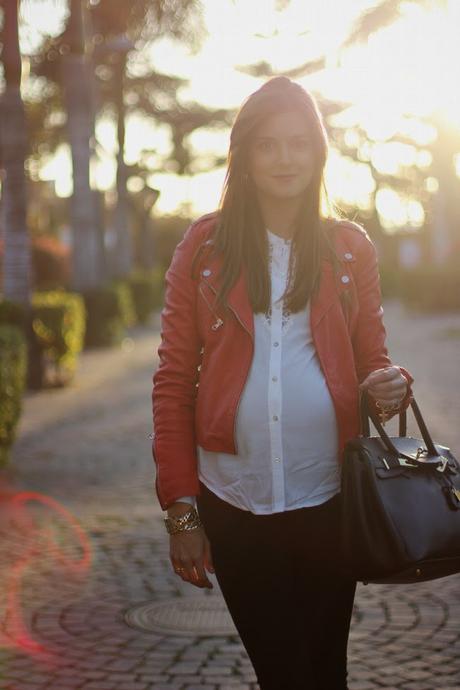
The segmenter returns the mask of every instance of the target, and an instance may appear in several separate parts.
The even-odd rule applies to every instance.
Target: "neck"
[[[266,227],[275,234],[285,239],[291,239],[294,233],[295,225],[302,203],[302,199],[285,199],[259,198],[259,203],[263,220]]]

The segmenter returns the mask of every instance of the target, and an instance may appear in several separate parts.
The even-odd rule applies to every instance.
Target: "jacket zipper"
[[[216,330],[221,326],[222,326],[224,322],[223,321],[216,313],[214,309],[209,303],[207,298],[203,290],[201,285],[200,284],[199,289],[199,290],[202,296],[214,317],[216,318],[216,322],[211,326],[211,329],[215,331]],[[214,289],[207,282],[206,284],[212,289]]]

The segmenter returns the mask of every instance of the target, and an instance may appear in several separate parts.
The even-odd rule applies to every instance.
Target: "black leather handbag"
[[[415,400],[410,403],[423,440],[406,436],[407,422],[405,411],[399,414],[399,436],[390,438],[377,417],[369,408],[368,395],[365,390],[360,397],[361,436],[346,443],[342,474],[342,545],[345,564],[355,579],[367,583],[410,583],[438,578],[460,572],[460,464],[448,448],[434,443]],[[369,417],[378,432],[378,436],[370,436]]]

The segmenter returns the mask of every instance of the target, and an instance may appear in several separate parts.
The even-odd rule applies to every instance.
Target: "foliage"
[[[36,290],[52,290],[65,288],[69,287],[71,266],[69,248],[50,235],[44,235],[33,238],[32,245],[33,285]]]
[[[45,360],[45,366],[54,371],[54,383],[61,384],[66,383],[71,380],[75,372],[78,356],[83,346],[85,327],[85,311],[83,298],[79,295],[62,291],[36,292],[32,299],[32,308],[33,312],[32,323],[34,333]]]
[[[136,319],[134,307],[130,289],[127,283],[118,281],[96,289],[86,292],[84,296],[87,314],[86,346],[106,346],[116,344],[120,342],[126,328],[134,324]]]
[[[129,277],[129,286],[131,290],[137,321],[142,324],[146,323],[151,312],[162,305],[164,272],[158,268],[151,271],[137,271]]]
[[[6,300],[0,300],[0,325],[4,324],[17,327],[18,328],[24,329],[26,316],[25,308],[20,304]]]
[[[119,280],[114,282],[114,287],[117,292],[120,306],[122,322],[124,327],[132,327],[137,322],[135,308],[131,290],[128,282],[124,280]]]
[[[192,221],[192,219],[185,216],[177,215],[166,215],[155,219],[155,237],[154,237],[156,253],[156,260],[163,270],[166,271],[170,264],[175,248],[182,238],[187,228]]]
[[[54,237],[50,235],[42,235],[31,238],[32,283],[35,290],[47,290],[60,289],[68,287],[70,280],[71,265],[69,248]],[[0,239],[0,264],[2,263],[3,257],[3,243]]]
[[[0,467],[5,465],[8,459],[9,451],[14,440],[17,426],[21,412],[21,402],[26,380],[26,342],[21,330],[13,326],[2,324],[0,328]]]
[[[94,67],[95,87],[98,109],[107,113],[116,109],[118,86],[117,70],[121,56],[129,50],[127,68],[123,81],[126,112],[144,115],[166,124],[171,130],[173,145],[172,155],[165,160],[159,158],[155,168],[162,171],[165,165],[183,173],[195,156],[187,140],[188,135],[197,127],[226,125],[230,116],[228,110],[214,110],[192,104],[178,104],[177,92],[188,80],[157,72],[149,54],[154,42],[169,38],[196,51],[205,35],[205,31],[200,0],[99,0],[88,5],[86,10],[87,42]],[[27,101],[32,156],[38,160],[44,155],[51,155],[66,138],[66,121],[60,85],[62,76],[61,63],[68,53],[72,33],[68,25],[59,36],[47,36],[36,54],[30,56],[32,83],[39,79],[40,98],[31,98]],[[141,162],[134,167],[142,174],[148,175],[153,169],[152,164]]]

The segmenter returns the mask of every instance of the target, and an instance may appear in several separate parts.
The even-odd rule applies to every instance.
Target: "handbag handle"
[[[370,416],[375,426],[374,418],[369,411],[369,403],[367,390],[360,390],[360,412],[361,434],[366,437],[370,437],[369,416]],[[405,437],[407,432],[407,415],[405,409],[399,412],[399,437]],[[382,429],[384,429],[380,422],[378,422]]]
[[[401,454],[396,448],[377,417],[370,409],[367,390],[365,389],[360,391],[360,405],[361,435],[368,438],[370,437],[369,417],[377,430],[381,438],[388,450],[398,456]],[[439,456],[419,408],[413,397],[410,404],[427,449],[430,456]],[[399,412],[399,436],[406,436],[406,410]]]

